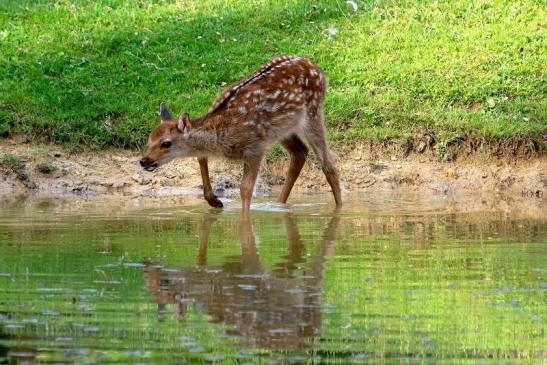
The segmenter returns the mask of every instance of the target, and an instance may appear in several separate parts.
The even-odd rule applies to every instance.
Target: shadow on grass
[[[82,0],[75,9],[55,2],[41,1],[17,6],[12,3],[4,4],[4,8],[16,21],[4,55],[0,60],[0,74],[2,99],[0,109],[9,131],[28,131],[34,136],[55,142],[102,146],[110,144],[127,147],[138,147],[142,145],[151,126],[157,123],[156,109],[161,101],[167,101],[176,112],[187,111],[194,117],[206,111],[224,85],[240,79],[273,56],[294,53],[313,58],[315,45],[326,37],[320,32],[336,19],[344,15],[344,2],[333,1],[319,7],[306,1],[296,1],[286,6],[267,4],[261,6],[242,3],[229,7],[216,6],[212,1],[196,11],[171,4],[142,9],[137,1],[134,8],[126,7],[115,1],[95,4]]]

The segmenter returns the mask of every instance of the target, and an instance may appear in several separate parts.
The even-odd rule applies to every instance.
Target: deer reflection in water
[[[184,316],[190,303],[201,305],[214,323],[224,323],[229,327],[228,334],[241,337],[251,346],[262,348],[287,349],[311,347],[312,339],[319,335],[321,327],[321,287],[326,259],[333,251],[340,217],[335,216],[330,219],[318,248],[312,256],[306,256],[305,249],[294,218],[290,213],[283,217],[288,243],[288,255],[270,271],[263,268],[250,220],[243,220],[240,230],[241,255],[221,265],[207,265],[207,248],[210,231],[215,219],[209,215],[205,216],[202,229],[196,267],[176,268],[147,264],[143,270],[148,290],[154,295],[159,310],[163,310],[166,304],[175,304],[179,314]]]

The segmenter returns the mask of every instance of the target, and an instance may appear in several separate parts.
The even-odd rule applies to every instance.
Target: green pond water
[[[343,210],[334,212],[330,195],[293,196],[288,207],[273,204],[266,198],[255,200],[250,220],[242,220],[238,200],[227,201],[224,211],[210,210],[203,201],[188,197],[150,198],[3,198],[0,202],[0,364],[187,364],[204,363],[237,364],[488,363],[495,364],[542,363],[546,361],[547,218],[545,201],[503,201],[496,198],[461,201],[407,196],[348,196]]]

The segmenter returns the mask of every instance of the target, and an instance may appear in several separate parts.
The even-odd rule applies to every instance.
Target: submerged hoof
[[[217,198],[215,196],[215,198],[207,200],[208,204],[212,207],[217,208],[221,208],[223,207],[223,203]]]

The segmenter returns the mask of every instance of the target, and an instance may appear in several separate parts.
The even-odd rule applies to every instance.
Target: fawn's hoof
[[[223,203],[217,198],[215,196],[215,198],[207,200],[208,204],[212,207],[217,208],[221,208],[223,207]]]

